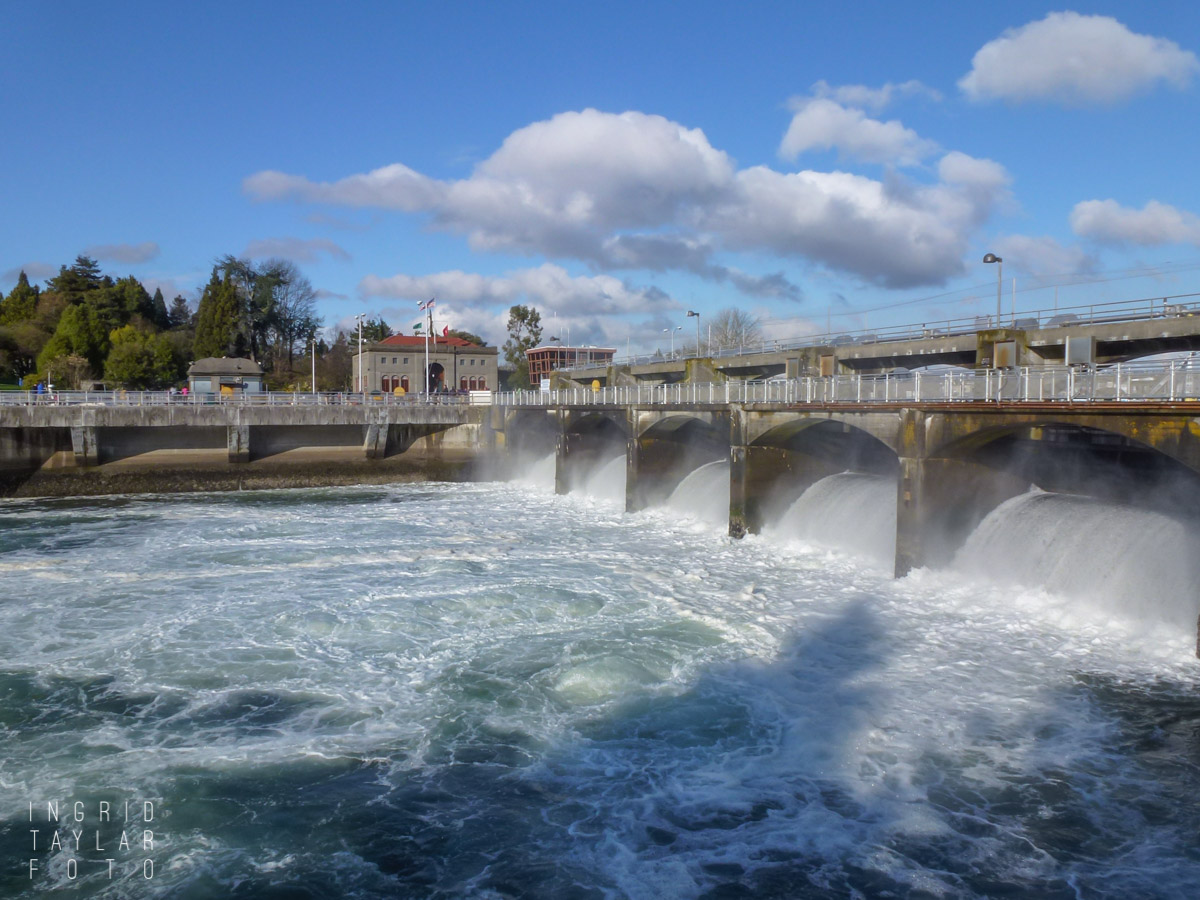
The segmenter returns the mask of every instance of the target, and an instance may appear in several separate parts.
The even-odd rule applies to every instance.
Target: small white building
[[[244,393],[257,393],[263,391],[263,369],[255,362],[248,359],[224,357],[220,358],[207,358],[196,361],[187,369],[189,393],[219,393],[226,396]]]

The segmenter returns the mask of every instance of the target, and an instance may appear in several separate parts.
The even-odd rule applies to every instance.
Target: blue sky
[[[217,256],[291,257],[321,292],[320,309],[327,326],[347,325],[356,313],[382,314],[395,329],[410,332],[418,301],[437,296],[438,321],[501,341],[509,305],[529,302],[571,340],[646,351],[665,341],[663,327],[694,328],[684,313],[738,306],[761,316],[771,337],[967,316],[994,311],[996,269],[979,261],[989,251],[1003,255],[1006,305],[1016,278],[1018,309],[1059,306],[1200,292],[1200,184],[1195,164],[1200,120],[1200,4],[1102,3],[1070,8],[1040,4],[728,3],[161,4],[3,3],[0,112],[7,127],[0,145],[0,290],[9,291],[21,267],[39,281],[87,251],[109,271],[195,299]]]

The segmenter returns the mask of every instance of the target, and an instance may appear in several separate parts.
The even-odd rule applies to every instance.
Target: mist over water
[[[848,552],[890,571],[895,558],[896,484],[894,479],[875,475],[848,472],[822,478],[809,487],[766,531],[780,541],[803,541],[817,546]]]
[[[583,492],[556,498],[544,467],[530,484],[421,485],[82,501],[15,501],[0,505],[0,782],[5,800],[0,840],[11,863],[0,877],[0,895],[33,897],[50,887],[78,896],[545,897],[1188,897],[1200,894],[1199,719],[1194,627],[1161,616],[1153,635],[1133,635],[1109,617],[1063,616],[1055,588],[1017,589],[1000,574],[974,570],[969,543],[955,568],[894,581],[860,554],[882,544],[835,528],[843,504],[865,517],[888,515],[883,483],[843,475],[814,486],[772,533],[736,541],[669,506],[630,515]],[[161,831],[152,888],[128,875],[67,879],[65,850],[40,855],[40,882],[26,879],[27,801],[153,797]],[[995,547],[1016,537],[989,519],[975,537]],[[795,539],[803,509],[830,542]],[[717,468],[701,467],[687,496],[711,489]],[[1005,552],[1037,556],[1035,539]]]
[[[666,500],[666,507],[698,522],[720,528],[728,525],[730,494],[729,484],[730,464],[726,458],[701,465],[685,476]]]
[[[1195,625],[1200,607],[1200,542],[1194,529],[1183,522],[1155,512],[1128,507],[1088,497],[1035,491],[1011,499],[992,512],[975,530],[958,553],[954,565],[959,570],[1002,583],[1040,589],[1077,600],[1099,612],[1110,612],[1132,622],[1147,624],[1166,623],[1183,631]]]

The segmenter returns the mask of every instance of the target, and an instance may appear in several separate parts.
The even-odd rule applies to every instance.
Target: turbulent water
[[[1028,589],[972,567],[970,546],[957,568],[891,580],[877,568],[781,528],[739,542],[677,510],[624,514],[617,503],[585,494],[553,497],[542,475],[531,484],[424,485],[81,501],[13,501],[0,506],[0,790],[4,799],[2,896],[35,896],[60,887],[73,897],[782,897],[1192,897],[1200,895],[1200,704],[1194,630],[1175,615],[1144,616],[1147,595],[1172,588],[1154,575],[1096,598],[1035,580]],[[809,512],[831,524],[848,492],[869,496],[864,484],[831,486]],[[49,801],[61,802],[63,847],[31,851],[31,828],[50,841]],[[986,540],[1000,553],[1044,553],[1002,530]],[[1103,538],[1106,571],[1123,571],[1119,530]],[[1179,552],[1188,538],[1164,527],[1155,540]],[[132,814],[101,822],[100,801]],[[1065,528],[1094,515],[1060,508]],[[83,823],[66,820],[73,801],[82,802]]]

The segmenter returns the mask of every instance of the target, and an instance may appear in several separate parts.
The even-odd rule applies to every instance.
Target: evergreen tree
[[[53,361],[61,357],[74,355],[86,359],[93,371],[100,371],[110,346],[109,334],[95,309],[86,304],[76,304],[67,307],[63,312],[54,333],[38,355],[38,371],[46,372]]]
[[[31,286],[25,272],[21,271],[16,285],[8,297],[0,301],[0,325],[11,324],[32,320],[35,315],[40,292],[38,287]]]
[[[59,274],[47,282],[48,291],[63,295],[70,303],[79,302],[83,295],[102,287],[112,287],[112,279],[101,275],[98,261],[80,254],[71,267],[61,266]]]
[[[169,322],[169,328],[175,330],[184,328],[191,324],[192,318],[192,312],[187,302],[181,295],[177,295],[173,301],[168,314]]]
[[[151,320],[160,331],[168,330],[171,326],[170,317],[165,302],[165,300],[160,287],[157,287],[152,299],[152,306],[153,314]]]
[[[237,289],[228,270],[221,278],[218,267],[214,267],[211,278],[201,298],[197,314],[196,332],[193,347],[194,358],[219,357],[235,354],[244,344],[244,338],[238,328],[240,306]]]

